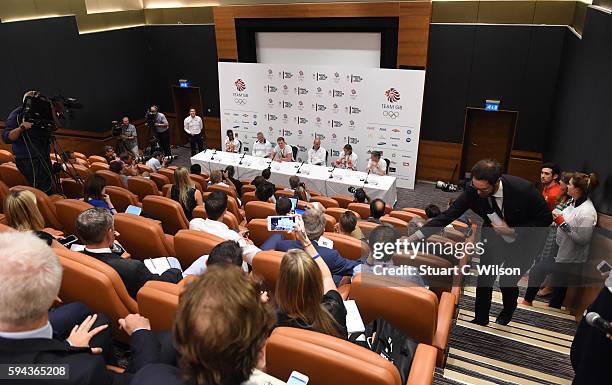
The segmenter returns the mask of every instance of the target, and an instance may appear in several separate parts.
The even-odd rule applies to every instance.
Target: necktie
[[[495,197],[493,196],[490,197],[490,202],[492,207],[494,211],[499,217],[503,219],[503,215],[502,211],[498,205]]]

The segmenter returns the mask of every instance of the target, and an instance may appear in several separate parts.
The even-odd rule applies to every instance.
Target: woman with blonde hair
[[[37,206],[36,197],[33,192],[26,190],[20,190],[18,191],[12,191],[6,198],[4,205],[4,212],[8,225],[12,228],[18,231],[28,231],[32,232],[39,238],[45,241],[49,245],[57,246],[59,244],[52,235],[44,231],[45,223],[43,218]]]
[[[192,212],[195,207],[199,205],[203,205],[202,193],[195,188],[195,184],[191,179],[189,175],[190,173],[188,169],[184,167],[180,167],[175,170],[173,178],[174,178],[174,183],[170,191],[170,198],[180,203],[187,218],[189,220],[193,219]]]
[[[552,278],[553,294],[549,302],[549,307],[560,308],[565,298],[567,287],[580,284],[583,266],[589,256],[589,247],[594,228],[597,223],[597,212],[589,196],[598,184],[598,178],[594,173],[588,174],[576,172],[571,177],[567,186],[567,193],[572,199],[571,203],[561,211],[556,209],[552,213],[554,221],[558,226],[556,233],[556,242],[559,247],[556,255]]]
[[[301,217],[297,217],[295,233],[305,250],[291,249],[283,256],[275,292],[276,301],[279,307],[277,311],[277,326],[287,326],[311,330],[344,339],[348,336],[346,326],[346,311],[341,296],[337,290],[328,266],[307,237]]]

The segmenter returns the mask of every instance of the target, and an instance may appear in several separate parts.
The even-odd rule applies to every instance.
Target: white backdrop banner
[[[329,154],[328,165],[338,157],[345,143],[350,143],[358,157],[357,166],[358,170],[365,170],[371,150],[379,150],[390,163],[389,176],[396,176],[398,187],[414,188],[425,75],[425,71],[384,69],[238,63],[219,63],[219,78],[222,142],[226,139],[226,130],[231,129],[243,143],[243,152],[250,153],[257,134],[260,130],[275,146],[277,136],[284,136],[288,144],[298,147],[297,161],[306,160],[314,138],[318,136]]]

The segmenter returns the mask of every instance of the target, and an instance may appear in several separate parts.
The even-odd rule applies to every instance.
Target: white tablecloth
[[[191,164],[200,164],[203,170],[209,173],[213,170],[222,169],[229,165],[235,166],[236,172],[235,178],[252,180],[266,168],[270,166],[271,172],[270,182],[288,186],[290,176],[298,175],[309,189],[328,196],[339,195],[353,195],[348,191],[348,187],[363,187],[370,198],[379,198],[392,205],[397,201],[396,178],[389,176],[367,175],[365,172],[337,169],[330,173],[331,167],[310,165],[293,162],[273,162],[265,158],[254,157],[250,155],[216,151],[210,149],[191,157]]]

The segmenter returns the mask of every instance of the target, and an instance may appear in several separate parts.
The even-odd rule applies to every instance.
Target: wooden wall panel
[[[213,13],[215,25],[215,31],[217,50],[217,55],[218,59],[231,59],[236,60],[238,59],[234,17],[234,7],[215,7]]]
[[[429,24],[431,20],[432,6],[431,2],[401,2],[400,6],[398,39],[398,54],[397,63],[398,67],[401,65],[426,67],[427,63],[427,57],[429,30]]]
[[[540,174],[542,162],[542,154],[537,152],[513,150],[510,155],[507,174],[513,175],[521,177],[535,184],[538,184],[540,179]]]
[[[204,117],[205,134],[206,142],[208,148],[221,149],[221,126],[220,119],[215,117]]]
[[[435,141],[421,140],[419,144],[419,149],[416,176],[417,179],[422,180],[435,181],[439,180],[457,182],[458,178],[461,159],[461,151],[462,145],[459,143],[455,143]],[[453,180],[451,180],[454,168],[456,168]]]

